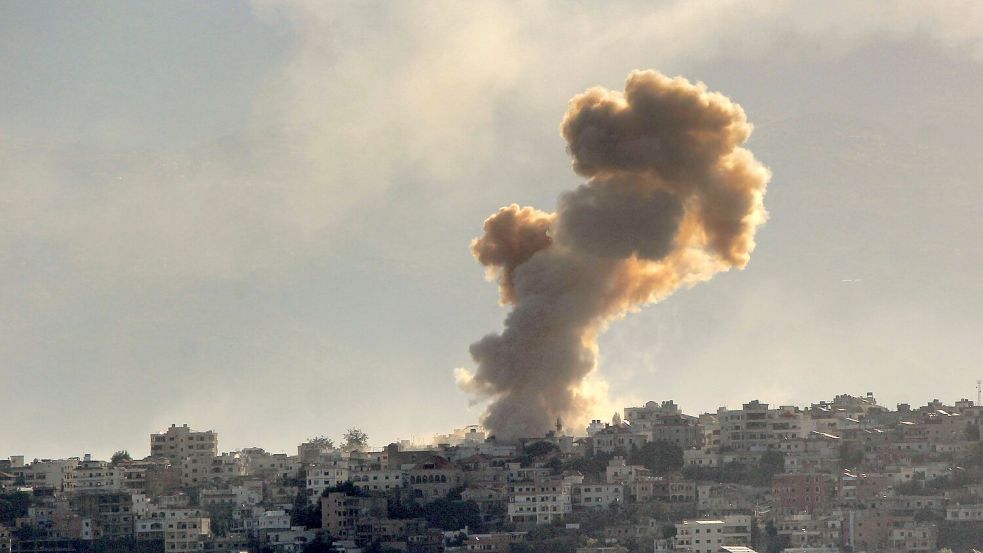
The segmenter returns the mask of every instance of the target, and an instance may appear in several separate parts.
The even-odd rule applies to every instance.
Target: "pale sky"
[[[579,185],[557,129],[569,98],[594,84],[620,90],[628,71],[649,68],[699,81],[741,103],[756,129],[748,146],[774,173],[765,202],[770,214],[747,270],[729,272],[615,323],[602,338],[600,375],[609,383],[610,407],[671,398],[692,414],[753,400],[804,405],[839,394],[874,392],[882,404],[975,398],[975,382],[983,373],[983,250],[981,243],[983,156],[983,6],[978,2],[399,2],[78,2],[0,1],[0,456],[55,457],[128,449],[135,457],[149,454],[148,435],[173,423],[218,431],[222,451],[252,446],[290,452],[307,437],[362,427],[375,446],[475,423],[483,409],[455,387],[453,369],[472,366],[468,345],[500,327],[506,310],[468,250],[486,215],[511,202],[552,210],[559,193]]]

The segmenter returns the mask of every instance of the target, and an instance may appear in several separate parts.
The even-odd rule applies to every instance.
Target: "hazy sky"
[[[304,438],[360,425],[376,445],[475,423],[482,409],[455,387],[453,368],[472,367],[467,345],[499,327],[506,311],[467,248],[487,215],[511,202],[552,209],[558,194],[578,184],[557,129],[568,99],[593,84],[619,89],[630,69],[650,68],[704,82],[741,103],[756,129],[748,146],[774,173],[765,202],[770,215],[748,269],[727,273],[615,323],[601,341],[601,374],[610,384],[611,407],[672,398],[691,414],[753,399],[794,405],[873,390],[882,404],[975,398],[975,380],[983,375],[983,200],[983,5],[978,2],[521,2],[254,2],[0,2],[0,458],[148,452],[148,434],[174,423],[218,431],[222,451],[251,446],[290,452]]]

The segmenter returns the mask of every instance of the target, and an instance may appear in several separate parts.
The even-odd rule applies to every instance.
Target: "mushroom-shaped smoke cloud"
[[[771,173],[742,146],[752,131],[741,107],[719,93],[708,92],[704,84],[648,70],[630,73],[623,93],[595,87],[573,98],[561,126],[576,173],[588,178],[587,183],[561,196],[555,214],[516,205],[503,207],[484,222],[484,234],[472,242],[473,253],[500,285],[502,302],[513,305],[501,334],[488,334],[469,348],[478,369],[457,371],[459,387],[478,398],[491,400],[481,423],[500,439],[542,435],[558,419],[580,423],[589,418],[594,398],[586,390],[587,377],[597,368],[597,337],[612,319],[666,297],[679,288],[710,279],[717,272],[745,266],[754,247],[754,232],[767,219],[762,199]]]

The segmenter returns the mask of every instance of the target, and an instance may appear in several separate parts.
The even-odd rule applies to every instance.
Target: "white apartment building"
[[[946,521],[969,522],[978,522],[983,521],[983,505],[960,505],[950,506],[946,508]]]
[[[181,465],[182,485],[187,486],[199,486],[206,483],[217,483],[226,482],[234,478],[247,475],[245,461],[237,451],[216,456],[201,455],[197,454],[188,456],[182,459]]]
[[[363,491],[370,492],[384,492],[403,487],[405,482],[405,472],[397,468],[390,468],[377,465],[369,466],[364,465],[350,471],[349,476],[349,481],[357,488]]]
[[[247,448],[238,452],[243,463],[246,475],[275,475],[285,478],[295,476],[300,469],[299,458],[291,457],[283,453],[273,453],[267,452],[261,448]]]
[[[633,430],[648,432],[650,441],[666,441],[674,444],[684,449],[692,447],[698,447],[704,445],[704,431],[698,418],[683,414],[679,408],[672,400],[659,403],[653,401],[647,402],[643,407],[625,407],[624,412],[624,418]]]
[[[46,487],[61,491],[67,491],[73,489],[74,485],[75,470],[81,461],[77,458],[55,460],[47,459],[40,460],[36,459],[28,465],[23,465],[10,471],[14,476],[23,478],[25,487]]]
[[[204,541],[210,534],[210,519],[205,517],[189,517],[165,520],[164,538],[165,552],[169,553],[173,552],[202,551],[204,545]]]
[[[152,457],[166,457],[174,461],[179,460],[191,455],[207,457],[213,457],[218,455],[218,436],[214,431],[197,432],[190,429],[186,423],[180,427],[173,424],[167,430],[150,435],[150,448]]]
[[[745,545],[750,542],[750,535],[751,515],[729,515],[718,519],[687,520],[675,525],[677,532],[675,539],[675,551],[684,551],[692,553],[716,553],[724,546],[736,546]]]
[[[824,515],[802,513],[782,516],[773,521],[779,535],[788,536],[790,547],[804,548],[825,547],[836,547],[842,539],[842,528],[843,518],[838,514],[828,514]]]
[[[166,522],[162,519],[150,518],[139,518],[134,520],[134,538],[139,541],[161,540],[164,539],[165,526]]]
[[[514,482],[509,485],[509,500],[507,511],[510,522],[521,525],[528,525],[548,524],[562,519],[572,512],[572,502],[571,491],[574,484],[582,483],[582,476],[577,477],[555,478],[543,479],[531,482]]]
[[[613,505],[624,503],[624,485],[619,483],[614,484],[604,483],[588,483],[586,484],[574,484],[572,487],[572,502],[575,507],[579,507],[596,509],[601,508],[607,508]]]
[[[123,476],[122,471],[105,461],[93,460],[90,455],[86,454],[83,460],[73,469],[73,484],[72,489],[76,491],[117,490],[122,489]]]
[[[462,428],[455,429],[449,434],[441,434],[433,436],[432,443],[435,445],[457,446],[466,443],[485,443],[486,433],[479,425],[470,425]]]
[[[623,457],[618,456],[609,460],[606,469],[606,482],[610,484],[615,483],[625,483],[630,484],[639,479],[646,477],[650,475],[650,471],[642,466],[636,465],[627,465]]]
[[[626,452],[640,448],[646,443],[650,441],[651,435],[649,431],[634,428],[629,425],[620,425],[618,426],[609,426],[599,431],[593,435],[593,449],[595,453],[609,453]]]
[[[718,415],[713,413],[705,413],[698,416],[699,424],[703,431],[704,436],[703,445],[706,447],[718,448],[720,445],[720,420]]]
[[[720,422],[720,447],[741,451],[763,451],[769,449],[780,449],[785,441],[804,437],[813,429],[811,425],[804,422],[806,415],[795,407],[785,406],[770,410],[768,404],[755,400],[743,405],[741,410],[728,410],[722,407],[718,410],[717,415]]]
[[[552,469],[545,467],[522,467],[520,463],[512,463],[506,464],[508,482],[515,482],[532,481],[549,478],[552,473]]]
[[[285,510],[275,510],[273,511],[265,511],[261,516],[257,517],[257,529],[266,531],[271,530],[284,530],[290,528],[290,516]]]
[[[451,460],[461,459],[477,455],[485,455],[494,458],[507,458],[514,457],[516,453],[516,446],[485,441],[480,443],[474,442],[465,442],[455,448],[452,452]]]
[[[710,468],[722,466],[722,455],[720,452],[710,448],[702,448],[700,449],[688,449],[683,451],[683,460],[684,466],[705,467]]]
[[[306,481],[307,495],[312,502],[316,502],[325,489],[337,486],[343,482],[348,481],[350,475],[347,461],[339,457],[329,461],[327,460],[307,467],[307,476]]]

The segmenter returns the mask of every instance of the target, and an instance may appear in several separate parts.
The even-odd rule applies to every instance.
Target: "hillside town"
[[[968,551],[983,546],[983,406],[963,398],[949,406],[935,399],[918,408],[902,403],[893,410],[877,404],[872,392],[861,396],[843,395],[806,406],[773,406],[757,401],[698,415],[685,414],[673,401],[649,402],[614,415],[610,421],[595,420],[585,429],[567,430],[560,419],[547,434],[504,443],[475,426],[458,429],[424,446],[403,442],[373,449],[365,432],[352,427],[338,443],[327,437],[308,438],[293,454],[268,452],[258,446],[221,453],[218,432],[176,425],[148,435],[149,456],[118,452],[110,458],[31,459],[19,454],[0,459],[0,552],[133,552],[366,553],[398,551],[412,553],[470,552],[683,553],[819,553]]]

